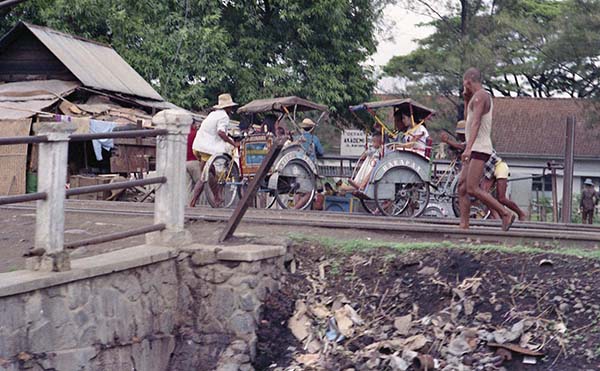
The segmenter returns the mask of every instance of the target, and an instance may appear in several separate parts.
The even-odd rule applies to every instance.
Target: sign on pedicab
[[[253,175],[256,173],[262,162],[268,153],[272,145],[272,136],[264,134],[254,135],[246,137],[241,146],[241,161],[242,173],[246,175]]]
[[[344,130],[341,135],[340,152],[340,156],[360,156],[365,150],[367,141],[367,137],[364,131],[360,130]]]

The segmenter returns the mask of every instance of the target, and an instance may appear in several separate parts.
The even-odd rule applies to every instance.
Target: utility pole
[[[575,125],[576,121],[575,116],[571,116],[567,117],[566,134],[565,156],[563,178],[563,197],[562,201],[563,205],[562,212],[562,223],[570,223],[572,215],[572,193],[574,165],[574,151]]]

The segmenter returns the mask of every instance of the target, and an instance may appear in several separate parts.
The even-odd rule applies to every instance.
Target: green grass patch
[[[600,260],[600,250],[591,250],[575,248],[560,248],[557,244],[550,248],[542,248],[524,245],[481,244],[461,243],[456,243],[448,241],[436,242],[401,242],[401,243],[372,240],[353,239],[347,240],[329,237],[309,236],[297,234],[291,234],[290,237],[294,242],[315,244],[333,252],[350,253],[365,251],[381,248],[389,248],[401,252],[405,252],[444,248],[445,249],[460,249],[483,252],[486,251],[491,251],[512,254],[551,254],[594,259]]]

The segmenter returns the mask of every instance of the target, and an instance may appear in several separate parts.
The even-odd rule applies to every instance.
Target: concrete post
[[[147,235],[147,243],[158,245],[175,247],[191,243],[191,234],[184,229],[184,214],[187,197],[186,188],[186,165],[187,139],[193,119],[189,113],[179,110],[170,109],[161,112],[154,116],[152,121],[157,129],[165,129],[169,131],[169,135],[157,137],[157,162],[156,166],[157,176],[163,176],[167,178],[167,183],[159,186],[156,192],[154,220],[156,224],[163,223],[167,226],[165,230]]]
[[[69,123],[61,123],[41,122],[34,124],[34,130],[37,135],[44,135],[48,137],[48,142],[39,144],[38,177],[38,191],[47,193],[47,199],[37,201],[35,240],[36,257],[30,259],[27,264],[30,269],[49,271],[61,271],[70,270],[70,261],[68,252],[63,250],[64,236],[64,225],[65,219],[64,206],[66,193],[69,135],[76,130],[76,125]]]

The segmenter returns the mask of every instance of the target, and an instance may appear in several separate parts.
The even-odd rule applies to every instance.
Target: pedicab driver
[[[316,126],[315,122],[309,118],[306,118],[301,122],[300,127],[303,131],[300,137],[295,140],[299,140],[307,155],[316,165],[316,159],[323,156],[324,152],[323,148],[319,139],[313,132]],[[306,204],[310,198],[310,193],[299,192],[295,195],[294,205],[294,209],[302,209]]]
[[[470,196],[479,199],[491,210],[495,210],[502,219],[502,228],[505,232],[510,228],[516,216],[507,210],[490,194],[486,192],[479,186],[484,170],[484,166],[494,151],[491,139],[493,104],[490,94],[483,89],[480,71],[475,68],[468,68],[463,77],[464,94],[467,114],[466,121],[466,145],[462,157],[463,165],[459,180],[460,214],[460,228],[468,230],[471,204]]]
[[[227,135],[227,129],[229,125],[230,116],[234,109],[238,104],[233,101],[230,94],[222,94],[218,96],[218,104],[212,107],[215,109],[208,115],[199,128],[193,143],[192,148],[194,154],[200,163],[201,174],[207,161],[213,154],[224,153],[228,153],[232,146],[236,146],[235,141]],[[200,179],[196,184],[193,191],[193,195],[189,206],[194,207],[204,188],[205,182]],[[213,187],[216,185],[208,185]]]

